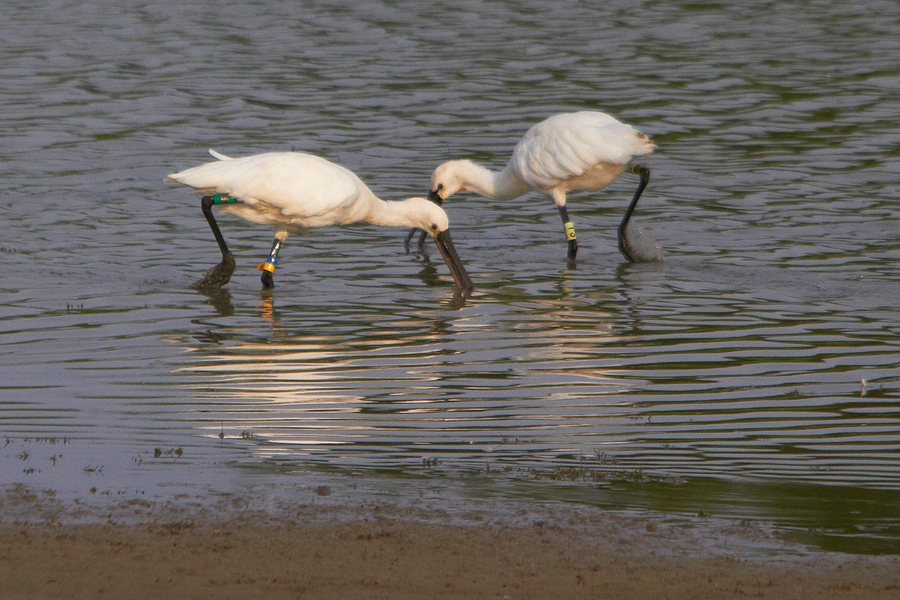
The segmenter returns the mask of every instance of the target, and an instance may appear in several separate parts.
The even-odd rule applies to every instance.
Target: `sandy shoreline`
[[[709,530],[580,508],[552,507],[534,511],[516,522],[460,523],[405,508],[381,506],[329,508],[305,504],[278,516],[248,511],[185,512],[146,503],[120,506],[118,516],[139,507],[141,518],[108,523],[68,524],[58,505],[31,493],[7,494],[0,506],[0,598],[467,598],[818,598],[897,599],[900,595],[900,557],[862,557],[815,552],[781,543],[761,528],[732,524]],[[768,547],[766,554],[752,552],[754,547]],[[717,537],[719,544],[709,544],[708,536]]]

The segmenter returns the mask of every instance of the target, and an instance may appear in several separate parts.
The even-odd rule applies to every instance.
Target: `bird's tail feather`
[[[219,160],[230,160],[231,157],[226,156],[212,149],[209,149],[208,152],[215,158]]]

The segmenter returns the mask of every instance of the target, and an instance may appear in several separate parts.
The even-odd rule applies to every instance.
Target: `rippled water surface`
[[[900,209],[900,63],[900,8],[895,2],[452,2],[211,3],[125,2],[5,2],[0,9],[0,182],[0,485],[51,489],[68,498],[144,494],[162,498],[188,489],[227,492],[257,485],[366,489],[377,495],[552,500],[693,517],[707,514],[766,520],[807,543],[856,552],[900,552]],[[427,193],[431,170],[446,158],[467,157],[499,169],[528,126],[556,112],[583,109],[607,111],[653,137],[652,179],[635,217],[666,252],[662,264],[625,264],[616,249],[615,227],[637,181],[627,174],[601,193],[570,199],[581,245],[577,263],[568,263],[558,213],[537,193],[504,204],[461,193],[446,204],[457,248],[477,287],[469,298],[459,298],[438,251],[404,253],[403,231],[363,226],[292,235],[282,252],[273,296],[262,295],[255,265],[268,253],[272,231],[225,215],[219,220],[239,263],[233,281],[218,294],[202,295],[190,287],[219,257],[195,195],[162,182],[166,174],[209,160],[207,147],[234,155],[293,149],[317,154],[351,168],[384,199]]]

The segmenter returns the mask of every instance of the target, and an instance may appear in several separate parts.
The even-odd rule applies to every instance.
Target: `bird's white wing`
[[[651,152],[654,146],[647,137],[628,125],[622,123],[606,114],[597,112],[577,112],[557,115],[535,125],[524,135],[515,148],[510,161],[524,181],[537,189],[546,190],[553,188],[562,181],[579,176],[601,163],[621,165],[627,164],[633,157]]]
[[[316,156],[301,153],[283,152],[262,154],[241,158],[228,158],[218,154],[218,161],[205,164],[170,175],[168,179],[193,187],[205,193],[226,193],[250,205],[262,202],[281,211],[284,215],[302,220],[344,210],[353,205],[360,196],[372,193],[351,171]]]

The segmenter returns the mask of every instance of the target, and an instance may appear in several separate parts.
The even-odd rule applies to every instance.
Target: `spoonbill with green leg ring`
[[[425,198],[415,197],[400,201],[385,201],[377,198],[357,176],[347,169],[316,156],[293,152],[273,152],[231,159],[210,149],[211,154],[218,160],[169,175],[165,181],[184,184],[202,193],[201,208],[222,253],[222,261],[210,270],[198,284],[199,288],[216,288],[228,283],[236,265],[212,212],[213,205],[252,222],[275,226],[275,239],[267,260],[259,265],[263,288],[274,288],[273,276],[279,251],[290,232],[303,229],[364,222],[376,225],[422,229],[433,237],[458,288],[464,291],[472,289],[473,285],[452,243],[447,215],[441,208]]]

